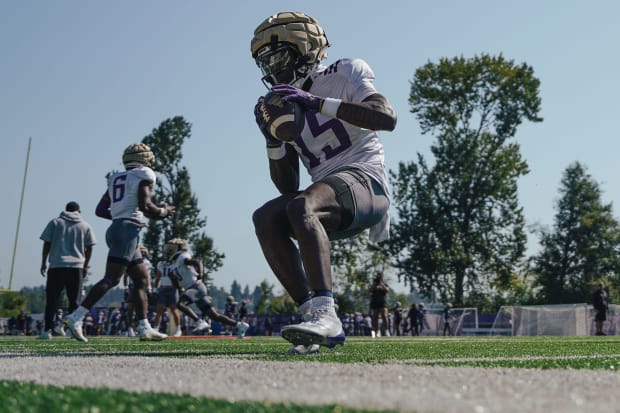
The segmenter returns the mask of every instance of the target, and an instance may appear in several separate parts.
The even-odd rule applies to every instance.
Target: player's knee
[[[307,225],[309,221],[311,221],[316,218],[308,203],[306,197],[300,196],[293,199],[287,203],[286,209],[286,213],[289,220],[292,226],[297,227],[303,225]]]
[[[254,211],[252,218],[256,233],[259,237],[263,235],[268,234],[273,230],[273,213],[268,207],[263,206]]]
[[[116,286],[120,283],[122,276],[112,275],[106,274],[102,280],[102,282],[106,284],[108,288],[112,288]]]

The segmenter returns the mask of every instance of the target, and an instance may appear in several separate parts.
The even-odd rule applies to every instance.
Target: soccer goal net
[[[499,309],[492,326],[491,331],[511,330],[513,336],[583,336],[590,335],[592,321],[591,308],[588,304],[582,303],[578,304],[543,305],[535,306],[504,306]]]
[[[450,308],[448,315],[448,322],[449,328],[446,328],[443,309],[434,308],[430,309],[425,315],[423,328],[421,330],[421,335],[461,335],[464,328],[467,329],[478,329],[478,313],[477,308],[471,307],[463,307],[461,308]]]

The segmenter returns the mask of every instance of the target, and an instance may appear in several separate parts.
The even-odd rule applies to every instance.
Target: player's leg
[[[295,197],[286,207],[287,216],[294,235],[298,242],[304,267],[312,294],[312,319],[297,326],[288,326],[282,329],[282,336],[296,345],[322,344],[331,347],[338,344],[343,344],[345,339],[342,324],[335,311],[332,290],[330,251],[330,239],[342,239],[357,234],[381,221],[389,206],[389,202],[382,188],[370,178],[359,171],[349,170],[339,172],[311,185],[308,189]]]
[[[59,306],[60,298],[63,286],[61,269],[54,268],[47,271],[46,289],[45,291],[46,301],[44,315],[44,327],[45,339],[49,335],[50,338],[54,327],[54,316]],[[40,337],[44,337],[43,333]]]
[[[164,340],[168,335],[159,332],[151,326],[148,320],[148,297],[147,290],[149,275],[148,269],[144,263],[140,255],[137,259],[133,260],[130,266],[127,268],[127,272],[133,281],[132,297],[131,299],[134,303],[134,309],[138,323],[138,334],[141,340]]]
[[[127,267],[124,262],[109,257],[106,266],[106,275],[93,286],[78,308],[67,316],[64,320],[65,326],[71,330],[73,337],[79,341],[88,342],[82,331],[82,319],[91,308],[112,288],[119,284],[122,276]]]
[[[299,305],[308,300],[309,290],[299,250],[291,237],[291,228],[289,224],[286,209],[289,202],[294,198],[296,194],[285,194],[266,203],[255,211],[253,215],[253,221],[255,228],[255,232],[267,262],[283,287]]]

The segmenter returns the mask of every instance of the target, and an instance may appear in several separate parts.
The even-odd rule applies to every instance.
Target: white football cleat
[[[58,335],[63,337],[66,336],[65,330],[64,329],[62,325],[58,325],[56,326],[55,326],[53,331]]]
[[[181,326],[177,326],[177,327],[173,335],[173,337],[181,337],[182,335],[182,331],[180,327]]]
[[[208,330],[210,327],[209,323],[208,323],[203,319],[199,319],[196,323],[192,331],[192,333],[199,333],[203,331]]]
[[[84,335],[82,329],[82,320],[75,320],[70,314],[62,321],[65,325],[70,331],[72,335],[76,340],[86,343],[89,341]]]
[[[168,336],[156,330],[149,326],[147,327],[138,327],[138,334],[141,341],[160,341],[166,339]]]
[[[287,351],[287,354],[292,355],[299,355],[314,354],[319,352],[321,347],[317,344],[312,344],[308,346],[303,345],[299,345],[292,348]]]
[[[46,330],[42,331],[38,337],[38,339],[47,340],[51,340],[52,338],[52,330]]]
[[[240,321],[239,323],[238,321],[235,327],[236,329],[236,334],[238,339],[242,339],[245,335],[246,332],[249,327],[249,324],[245,322]]]
[[[337,345],[344,345],[345,337],[341,322],[333,308],[325,307],[321,307],[313,311],[311,319],[296,325],[290,325],[282,328],[281,333],[282,337],[296,346],[301,345],[308,346],[315,344],[326,346],[331,349]]]

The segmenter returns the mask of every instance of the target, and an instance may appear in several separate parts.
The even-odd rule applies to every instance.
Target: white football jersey
[[[142,165],[133,169],[113,174],[108,178],[108,193],[111,200],[110,211],[112,219],[127,218],[142,220],[143,214],[138,205],[138,195],[140,182],[145,180],[151,182],[154,186],[156,182],[156,176],[152,169]]]
[[[305,125],[300,137],[292,143],[309,173],[313,182],[320,180],[331,173],[344,167],[356,167],[378,181],[389,195],[388,181],[384,165],[384,150],[376,131],[361,128],[338,119],[307,110]],[[360,59],[341,59],[327,67],[321,65],[311,75],[313,82],[309,92],[317,96],[335,98],[351,103],[359,103],[376,92],[373,82],[375,77],[373,72],[366,62]]]
[[[185,264],[185,260],[192,258],[189,252],[183,251],[176,256],[173,261],[170,265],[171,269],[170,276],[175,276],[179,279],[180,283],[183,288],[187,289],[191,286],[198,281],[198,274],[196,270],[193,266]]]
[[[170,277],[173,266],[169,263],[165,261],[159,261],[157,264],[157,269],[162,275],[159,281],[159,287],[172,287],[173,285]]]

